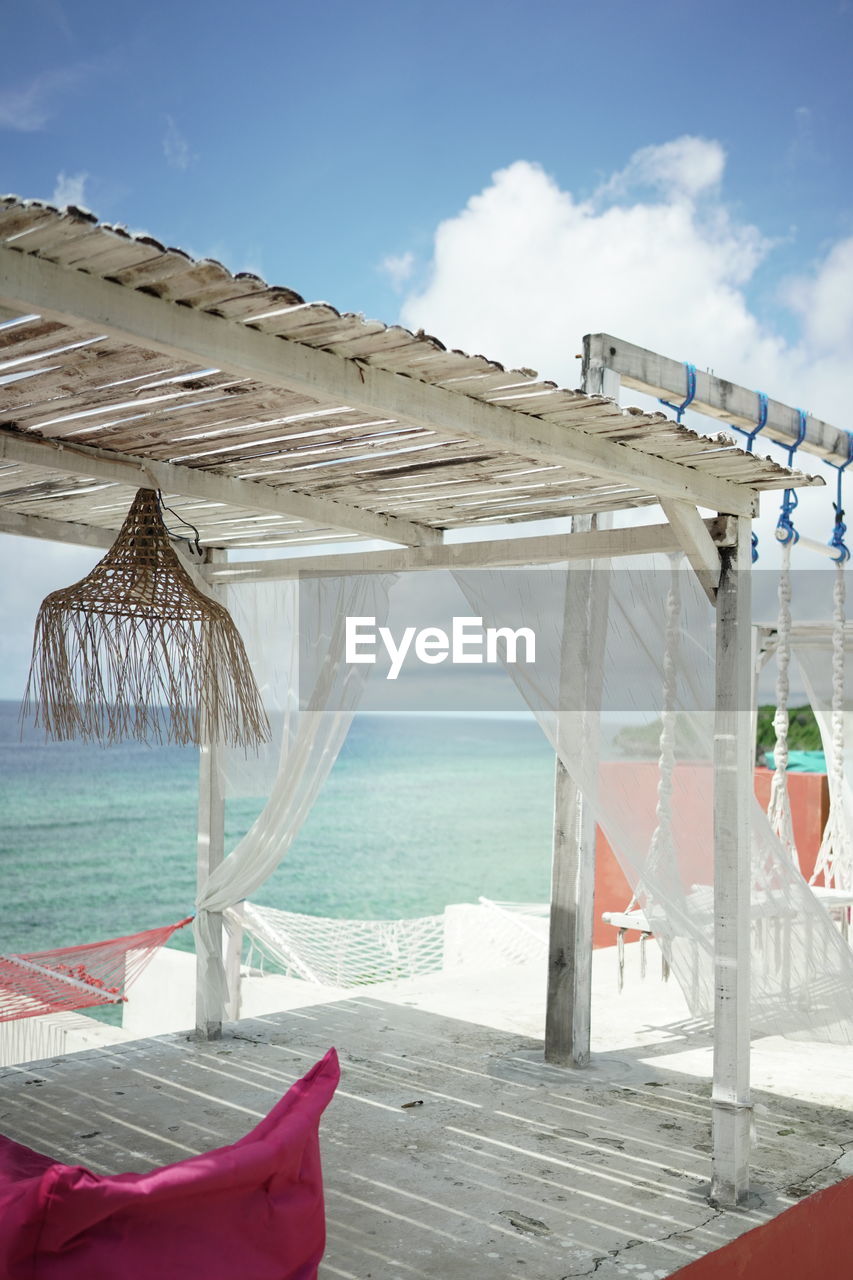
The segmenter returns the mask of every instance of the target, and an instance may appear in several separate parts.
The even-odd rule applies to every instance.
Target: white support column
[[[711,603],[715,605],[721,570],[719,551],[704,522],[693,505],[661,497],[661,506],[679,542]]]
[[[545,1061],[557,1065],[583,1067],[589,1063],[596,828],[592,797],[585,798],[557,755],[555,778],[555,803],[545,1040]],[[561,664],[561,690],[560,725],[572,723],[571,733],[579,733],[590,762],[588,772],[592,778],[597,770],[599,716],[607,610],[607,571],[592,564],[570,571],[566,589]],[[596,517],[579,518],[573,525],[594,526]]]
[[[207,739],[206,734],[200,748],[197,853],[197,890],[200,895],[212,873],[224,860],[224,802],[218,744]],[[220,1038],[224,1011],[211,1009],[203,996],[207,983],[207,977],[213,958],[204,941],[197,934],[196,997],[196,1031],[199,1039],[212,1040]],[[210,920],[213,943],[221,955],[223,927],[221,914],[211,914]],[[206,553],[206,562],[211,565],[226,563],[228,552],[212,549]]]
[[[591,1008],[591,975],[595,866],[595,825],[577,787],[558,758],[555,775],[555,801],[545,1038],[545,1061],[555,1065],[582,1067],[588,1065],[590,1052]]]
[[[751,1106],[750,1099],[750,818],[753,784],[751,597],[751,521],[739,518],[736,546],[722,551],[722,569],[717,600],[714,829],[715,833],[715,1006],[712,1111],[713,1143],[711,1201],[722,1206],[734,1206],[748,1195]]]

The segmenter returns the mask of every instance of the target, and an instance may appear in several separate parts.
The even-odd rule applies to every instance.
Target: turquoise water
[[[481,894],[500,899],[544,901],[548,894],[552,814],[553,754],[536,724],[525,720],[467,717],[358,717],[322,794],[284,863],[253,898],[261,903],[306,913],[376,918],[431,914],[451,902],[475,900]],[[16,704],[0,702],[0,951],[25,952],[113,937],[174,921],[192,912],[194,902],[197,756],[194,749],[123,744],[107,749],[75,743],[49,743],[32,731],[20,742]],[[226,845],[231,848],[259,810],[257,802],[228,803]],[[192,948],[190,930],[174,937],[173,945]]]

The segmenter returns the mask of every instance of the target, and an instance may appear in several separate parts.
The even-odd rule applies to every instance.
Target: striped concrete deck
[[[601,1280],[655,1280],[776,1214],[803,1195],[844,1176],[844,1143],[853,1144],[852,1113],[758,1091],[753,1204],[738,1213],[715,1211],[707,1202],[710,1124],[707,1082],[654,1064],[655,1044],[600,1053],[586,1072],[564,1072],[544,1066],[539,1040],[372,998],[354,998],[243,1021],[231,1027],[222,1042],[199,1044],[179,1033],[0,1071],[0,1126],[9,1137],[101,1172],[141,1170],[232,1141],[253,1126],[295,1078],[334,1044],[342,1057],[342,1083],[322,1128],[330,1243],[321,1276],[365,1280],[474,1280],[557,1280],[594,1273]],[[661,1031],[661,1051],[672,1052],[676,1028]]]

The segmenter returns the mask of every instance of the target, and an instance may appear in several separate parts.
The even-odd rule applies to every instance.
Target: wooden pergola
[[[584,391],[564,390],[528,369],[508,370],[488,359],[445,349],[437,339],[305,301],[294,292],[95,221],[90,214],[9,198],[0,201],[0,532],[109,547],[138,486],[161,489],[171,507],[197,527],[209,552],[208,580],[214,583],[328,571],[405,570],[520,565],[683,549],[716,608],[715,837],[715,1029],[712,1198],[733,1205],[747,1193],[749,1160],[749,815],[752,795],[750,529],[759,493],[814,482],[741,450],[727,437],[710,439],[678,425],[662,414],[620,409],[614,398],[619,377],[593,339],[587,340]],[[588,1062],[594,833],[569,779],[558,768],[546,1050],[549,1062],[580,1066]],[[199,845],[200,884],[223,857],[222,807],[209,743],[202,751]],[[572,516],[572,533],[449,543],[445,532],[536,521]],[[655,505],[663,510],[663,522],[634,528],[595,528],[598,514]],[[231,548],[281,548],[280,559],[227,563]],[[384,550],[342,551],[339,543],[379,539]],[[207,1019],[202,1034],[217,1035],[222,1019]],[[286,555],[315,543],[318,555]]]

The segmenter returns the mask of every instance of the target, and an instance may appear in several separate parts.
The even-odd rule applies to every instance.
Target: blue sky
[[[759,388],[848,428],[853,397],[853,138],[853,4],[848,0],[766,4],[601,0],[596,5],[513,0],[296,4],[290,0],[129,5],[30,0],[5,9],[0,64],[0,189],[20,195],[80,202],[110,220],[350,310],[427,329],[448,342],[576,385],[582,333],[602,329]],[[0,537],[3,642],[1,695],[14,696],[40,595],[86,571],[91,553]],[[803,502],[803,530],[826,540],[830,517],[826,492]]]
[[[235,269],[253,267],[310,295],[392,319],[398,303],[378,266],[386,256],[413,252],[425,268],[436,225],[488,184],[492,173],[521,158],[537,163],[577,197],[588,196],[638,149],[687,134],[719,140],[727,152],[726,193],[739,218],[782,243],[754,285],[760,294],[772,293],[773,275],[808,262],[853,229],[849,165],[853,7],[841,0],[768,4],[602,0],[596,5],[509,0],[474,3],[409,0],[308,4],[281,0],[131,5],[30,0],[4,14],[0,116],[4,187],[25,196],[51,197],[59,174],[85,175],[85,199],[101,218],[140,227],[199,254],[219,256]]]

